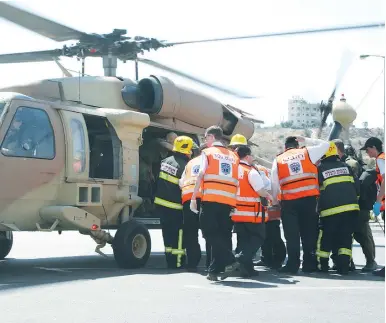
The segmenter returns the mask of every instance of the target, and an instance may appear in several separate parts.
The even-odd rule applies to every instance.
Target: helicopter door
[[[64,134],[60,118],[57,112],[44,103],[14,99],[7,110],[0,129],[0,175],[2,187],[0,197],[0,210],[16,200],[28,200],[30,214],[34,212],[34,208],[49,203],[56,198],[57,191],[64,169]]]
[[[67,143],[66,162],[67,164],[66,171],[67,182],[83,182],[88,181],[89,175],[89,144],[87,128],[84,118],[82,114],[70,111],[60,110],[64,121]]]

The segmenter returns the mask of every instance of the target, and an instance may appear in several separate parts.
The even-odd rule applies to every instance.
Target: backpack
[[[372,210],[372,209],[377,197],[377,188],[376,184],[377,176],[375,169],[370,169],[372,170],[364,170],[362,174],[359,179],[360,183],[360,194],[359,203],[360,209],[365,210]]]

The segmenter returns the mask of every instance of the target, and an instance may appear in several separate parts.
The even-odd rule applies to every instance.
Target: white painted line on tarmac
[[[66,269],[60,268],[55,268],[39,267],[33,267],[35,268],[43,270],[51,271],[62,272],[71,272],[71,271]]]
[[[268,288],[264,287],[253,289],[256,291],[266,292],[271,291],[298,291],[303,290],[307,291],[314,290],[323,290],[327,291],[334,290],[342,291],[347,290],[361,290],[363,289],[368,290],[372,290],[376,289],[378,290],[385,289],[385,286],[335,286],[325,287],[321,286],[299,287],[293,286],[295,287],[282,287],[272,288],[268,287]],[[230,288],[227,286],[221,287],[221,281],[218,287],[210,287],[195,285],[186,285],[183,287],[194,289],[199,289],[211,291],[216,292],[225,292],[232,293],[243,294],[247,295],[256,294],[256,293],[246,291],[242,291],[238,289]],[[274,287],[277,285],[268,285]]]

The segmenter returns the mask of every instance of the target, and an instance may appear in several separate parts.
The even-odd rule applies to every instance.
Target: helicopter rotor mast
[[[64,46],[60,49],[0,55],[0,64],[27,62],[57,61],[60,56],[75,57],[82,60],[82,66],[84,66],[84,59],[88,57],[102,57],[104,76],[116,76],[118,58],[124,62],[131,60],[135,61],[136,80],[138,77],[138,61],[167,71],[213,89],[242,98],[250,98],[254,97],[233,89],[226,88],[176,70],[151,60],[138,58],[138,54],[143,54],[147,51],[179,45],[210,42],[283,36],[353,30],[385,27],[385,23],[381,22],[358,25],[335,26],[324,28],[265,33],[254,35],[197,40],[192,41],[170,42],[160,41],[156,39],[139,36],[133,38],[125,36],[127,31],[123,29],[114,29],[112,33],[106,34],[89,34],[64,25],[12,5],[6,2],[0,2],[0,17],[29,30],[58,42],[73,40],[78,40],[77,44],[70,46]]]

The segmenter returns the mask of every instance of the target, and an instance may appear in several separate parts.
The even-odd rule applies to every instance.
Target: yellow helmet
[[[240,145],[247,145],[247,141],[246,137],[240,134],[235,134],[231,139],[229,146]]]
[[[330,157],[331,156],[338,155],[337,147],[336,146],[334,142],[332,141],[330,141],[330,145],[329,148],[323,157],[324,158]]]
[[[194,145],[193,139],[187,136],[178,136],[174,141],[173,151],[175,151],[180,153],[189,155],[192,154],[192,149]]]

